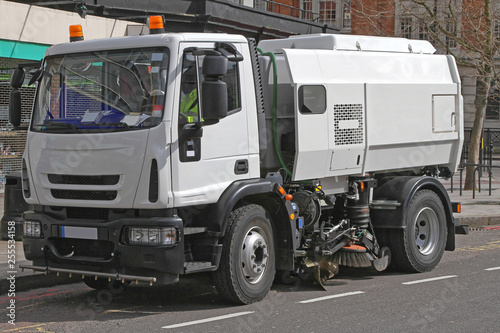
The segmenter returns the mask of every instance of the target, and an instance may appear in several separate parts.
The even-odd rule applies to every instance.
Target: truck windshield
[[[168,50],[164,48],[146,48],[138,49],[103,51],[60,55],[48,57],[44,63],[43,74],[40,80],[35,105],[32,123],[32,131],[66,133],[73,133],[101,131],[119,131],[143,129],[155,126],[161,122],[163,115],[165,91],[168,69]]]

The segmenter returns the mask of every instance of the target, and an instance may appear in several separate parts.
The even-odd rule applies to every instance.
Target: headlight
[[[32,221],[24,221],[23,226],[23,236],[27,238],[41,238],[42,236],[41,230],[41,226],[40,222]]]
[[[151,228],[129,227],[127,231],[128,241],[129,244],[134,245],[157,246],[162,245],[175,245],[178,241],[178,230],[175,228]]]

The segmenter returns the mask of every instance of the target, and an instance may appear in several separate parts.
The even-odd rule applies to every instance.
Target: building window
[[[268,10],[267,1],[263,0],[255,0],[254,7],[255,8],[261,10],[266,11]]]
[[[336,5],[335,1],[320,1],[320,11],[321,19],[323,24],[334,25],[335,25],[336,17]]]
[[[308,20],[311,21],[313,20],[313,0],[302,0],[301,2],[302,16],[301,14],[302,19]]]
[[[400,22],[401,36],[404,38],[412,38],[412,18],[410,17],[402,17],[400,20]]]
[[[500,41],[500,20],[495,20],[494,27],[494,38],[498,41],[496,42]]]
[[[351,1],[344,1],[343,18],[343,27],[346,28],[350,28],[351,26]]]
[[[300,0],[300,8],[302,12],[301,18],[307,20],[341,28],[350,28],[351,24],[351,0]]]
[[[421,40],[429,40],[429,30],[424,21],[421,20],[419,23],[418,30],[418,39]]]
[[[487,97],[486,118],[488,120],[500,120],[500,91],[497,87],[494,81],[492,81],[490,90],[488,98]],[[479,94],[483,83],[478,77],[476,84],[476,94]]]
[[[456,33],[456,23],[453,19],[448,19],[446,22],[446,29],[448,34],[445,37],[445,42],[447,47],[450,48],[456,48],[457,46],[456,37],[455,39]]]
[[[486,119],[493,120],[500,120],[500,91],[496,90],[496,94],[495,92],[494,94],[489,96],[488,101],[486,112]]]

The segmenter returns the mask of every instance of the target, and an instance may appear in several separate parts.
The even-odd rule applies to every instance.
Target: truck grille
[[[74,175],[56,174],[48,174],[48,178],[50,183],[55,184],[60,184],[83,185],[115,185],[118,183],[120,176],[118,175],[113,175],[91,176]]]
[[[78,200],[90,200],[107,201],[111,201],[117,198],[117,191],[92,191],[74,190],[70,190],[52,189],[51,192],[52,196],[57,199]]]
[[[92,208],[84,207],[86,208],[78,207],[67,207],[66,210],[67,218],[83,219],[94,220],[108,220],[109,209],[105,208]]]

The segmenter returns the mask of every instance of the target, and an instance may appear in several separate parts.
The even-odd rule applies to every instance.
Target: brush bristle
[[[344,251],[340,250],[333,254],[333,258],[332,262],[337,263],[342,266],[347,266],[356,268],[369,267],[371,266],[371,262],[368,258],[365,253],[360,253]]]

